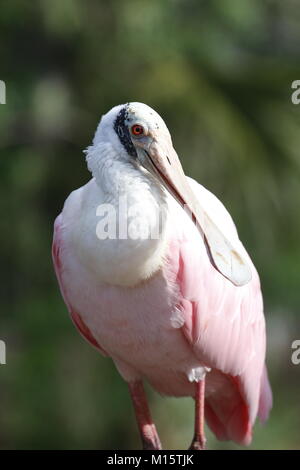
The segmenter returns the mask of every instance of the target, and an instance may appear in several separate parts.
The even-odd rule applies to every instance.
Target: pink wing
[[[252,426],[258,413],[262,421],[266,420],[272,404],[272,396],[264,363],[266,342],[263,306],[259,277],[245,249],[240,245],[252,269],[252,281],[243,287],[236,287],[217,272],[211,265],[203,249],[195,250],[195,244],[190,242],[190,232],[189,228],[183,238],[172,241],[169,261],[180,289],[181,301],[180,309],[183,314],[185,322],[182,331],[199,359],[203,364],[213,369],[206,379],[212,382],[206,402],[206,420],[219,439],[231,439],[242,444],[250,444],[252,435]],[[228,235],[237,240],[236,230],[228,213],[222,204],[206,190],[193,182],[193,189],[202,202],[206,199],[211,216],[219,219],[219,226],[225,227]]]
[[[66,304],[72,319],[75,325],[83,337],[93,346],[105,356],[107,356],[107,354],[103,348],[99,344],[92,334],[90,330],[84,322],[81,316],[72,306],[68,300],[66,294],[66,290],[63,284],[61,275],[62,269],[62,265],[60,259],[60,251],[62,247],[61,239],[62,221],[61,213],[55,220],[54,229],[54,235],[52,249],[52,255],[55,271],[63,298]]]
[[[182,331],[202,364],[215,370],[207,375],[207,379],[222,383],[206,399],[206,418],[210,426],[220,440],[230,439],[242,444],[247,444],[251,442],[253,424],[257,414],[265,422],[272,404],[272,397],[264,364],[265,352],[265,326],[258,276],[253,272],[254,279],[245,287],[235,287],[208,264],[203,264],[195,252],[191,252],[191,246],[184,242],[178,243],[174,242],[171,251],[173,269],[177,269],[177,284],[180,288],[181,300],[180,309],[184,316],[185,321]],[[173,265],[177,255],[178,264],[177,268]]]

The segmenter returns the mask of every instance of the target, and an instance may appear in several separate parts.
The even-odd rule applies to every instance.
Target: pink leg
[[[205,448],[206,440],[204,432],[204,415],[205,393],[205,379],[195,383],[195,390],[196,388],[195,397],[195,426],[194,437],[192,443],[190,447],[191,450],[204,450]]]
[[[134,382],[128,383],[129,388],[131,396],[140,433],[144,450],[160,450],[162,449],[159,437],[157,433],[156,428],[152,420],[145,393],[143,385],[141,381]]]

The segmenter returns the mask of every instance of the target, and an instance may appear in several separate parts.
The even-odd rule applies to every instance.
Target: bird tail
[[[219,440],[232,440],[241,445],[250,445],[252,438],[252,430],[253,420],[250,416],[250,412],[249,407],[242,394],[238,377],[231,377],[231,384],[229,383],[227,375],[227,384],[225,381],[223,386],[218,392],[207,397],[205,408],[205,416],[209,426]],[[260,394],[258,410],[257,414],[261,422],[265,422],[268,418],[269,413],[272,406],[272,394],[266,367],[264,365],[260,383]]]
[[[224,392],[220,392],[207,398],[205,408],[205,416],[207,423],[218,439],[222,441],[231,440],[242,445],[250,445],[252,438],[252,426],[247,405],[240,394],[236,385],[232,384],[231,389],[227,388]]]

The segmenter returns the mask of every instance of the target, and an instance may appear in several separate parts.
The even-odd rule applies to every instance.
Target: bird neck
[[[161,185],[151,174],[139,167],[135,161],[130,161],[127,156],[117,152],[107,141],[89,149],[87,159],[89,167],[92,171],[102,202],[97,210],[99,215],[103,216],[97,227],[97,236],[101,241],[99,254],[101,265],[105,267],[105,281],[111,283],[122,285],[134,285],[152,276],[161,267],[166,250],[167,234],[166,236],[168,213],[167,196]]]

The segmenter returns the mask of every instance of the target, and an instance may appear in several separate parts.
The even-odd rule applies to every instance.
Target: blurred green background
[[[153,107],[164,117],[172,134],[174,143],[186,171],[221,198],[235,219],[241,236],[261,275],[268,329],[268,362],[274,395],[274,407],[266,427],[257,424],[251,449],[300,449],[300,366],[291,364],[291,342],[300,338],[299,302],[300,280],[300,219],[299,215],[300,165],[300,107],[291,103],[291,83],[300,77],[300,4],[295,0],[178,0],[78,1],[64,0],[40,1],[12,0],[1,5],[0,24],[0,77],[7,85],[7,104],[0,106],[1,163],[0,184],[0,207],[1,295],[0,338],[7,343],[7,364],[0,366],[0,448],[90,448],[117,449],[138,448],[140,444],[126,385],[119,376],[110,360],[100,356],[78,335],[69,318],[55,279],[50,254],[53,221],[71,190],[82,185],[90,178],[82,151],[90,143],[100,116],[116,104],[131,101],[142,101]],[[191,399],[162,398],[148,389],[153,414],[165,448],[188,448],[193,433],[193,404]],[[208,431],[208,448],[239,448],[231,443],[219,443]]]

